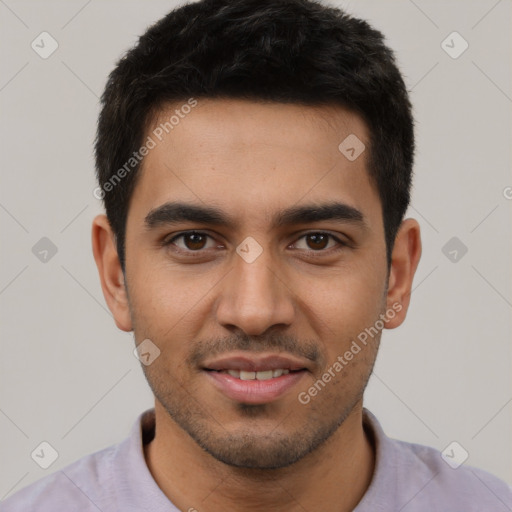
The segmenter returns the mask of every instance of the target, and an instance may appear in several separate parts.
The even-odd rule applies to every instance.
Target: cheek
[[[335,397],[345,393],[352,394],[365,384],[369,370],[373,366],[381,334],[372,329],[385,307],[384,294],[384,285],[374,276],[355,273],[350,276],[344,274],[326,281],[324,285],[309,296],[308,303],[313,312],[311,318],[316,317],[318,322],[318,339],[321,344],[325,359],[319,374],[315,378],[322,378],[322,374],[330,369],[336,376],[329,385],[330,392],[326,394],[325,399],[331,394]],[[337,362],[336,368],[332,366]]]
[[[153,264],[151,273],[143,273],[130,283],[131,309],[135,337],[138,343],[148,338],[160,349],[160,355],[151,366],[146,368],[148,374],[155,380],[164,382],[174,378],[183,378],[187,370],[185,362],[211,308],[211,291],[216,281],[203,276],[182,275],[161,266]]]
[[[320,320],[327,337],[332,338],[334,334],[344,339],[348,336],[357,335],[359,331],[372,324],[382,311],[385,301],[385,284],[382,278],[375,271],[355,272],[351,269],[345,269],[323,279],[310,282],[308,287],[303,289],[302,296],[307,298],[306,309],[310,309]]]
[[[215,282],[206,275],[200,276],[176,271],[166,262],[148,261],[140,264],[140,269],[152,269],[147,272],[143,271],[134,277],[130,284],[130,290],[133,297],[132,303],[135,315],[152,324],[154,330],[164,332],[174,326],[179,329],[182,322],[186,320],[189,316],[193,317],[195,312],[201,308]]]

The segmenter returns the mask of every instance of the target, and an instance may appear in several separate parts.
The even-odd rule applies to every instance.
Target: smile
[[[272,369],[261,371],[247,371],[241,370],[231,369],[222,371],[219,373],[226,373],[235,378],[246,381],[251,380],[258,380],[262,381],[267,380],[274,378],[280,377],[289,373],[288,369]]]
[[[224,396],[238,403],[253,404],[263,404],[276,401],[292,390],[305,375],[309,374],[310,361],[285,353],[251,353],[239,351],[224,355],[217,358],[205,361],[202,367],[203,373],[209,380],[210,384]]]

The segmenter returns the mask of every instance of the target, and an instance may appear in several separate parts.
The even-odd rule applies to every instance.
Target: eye
[[[207,249],[215,247],[216,245],[213,239],[208,234],[195,231],[190,231],[179,234],[164,242],[164,245],[175,245],[179,249],[186,252],[197,252],[203,249]],[[210,245],[208,247],[208,241],[210,241]]]
[[[183,232],[163,241],[161,245],[168,246],[174,246],[173,249],[178,253],[182,253],[191,254],[195,253],[200,254],[205,250],[220,247],[211,236],[206,233],[197,231]],[[348,244],[331,234],[324,232],[310,232],[298,238],[296,242],[292,244],[292,248],[302,250],[311,253],[331,252],[330,249],[336,251],[344,248]]]
[[[318,252],[333,248],[337,245],[340,246],[344,246],[348,244],[343,243],[340,239],[329,233],[321,232],[311,232],[313,233],[308,233],[299,238],[297,242],[293,244],[294,248],[303,249],[309,251]],[[301,239],[304,243],[302,247],[300,247],[300,243]]]

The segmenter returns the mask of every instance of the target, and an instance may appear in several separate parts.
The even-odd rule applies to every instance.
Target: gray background
[[[94,182],[92,147],[100,95],[113,64],[147,27],[177,4],[167,1],[0,1],[1,66],[0,87],[2,170],[0,201],[1,255],[0,278],[1,335],[0,380],[0,498],[79,458],[125,438],[138,413],[152,405],[152,396],[133,352],[133,335],[118,331],[105,304],[91,251],[90,232],[92,218],[103,209],[93,196]],[[511,287],[511,190],[510,157],[511,123],[511,2],[503,0],[457,1],[376,1],[338,2],[349,12],[366,19],[385,34],[398,59],[413,99],[417,130],[416,180],[410,212],[421,224],[424,247],[407,322],[397,330],[385,332],[378,361],[366,397],[366,406],[378,416],[388,435],[445,449],[454,439],[470,454],[466,464],[482,467],[512,484]],[[49,442],[60,455],[49,469],[41,469],[29,455],[43,441]],[[43,30],[49,32],[60,46],[48,59],[42,59],[30,46]],[[469,48],[455,60],[446,53],[440,43],[455,30],[469,43]],[[44,236],[56,245],[58,252],[43,263],[31,249]],[[457,246],[442,249],[453,236],[458,238]],[[454,51],[461,48],[459,40],[447,39]],[[462,257],[460,242],[469,249]]]

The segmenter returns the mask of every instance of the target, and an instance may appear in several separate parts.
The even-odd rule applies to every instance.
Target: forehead
[[[369,133],[364,121],[357,115],[341,107],[333,106],[312,107],[293,104],[267,103],[228,99],[198,99],[194,108],[182,108],[187,102],[165,105],[154,118],[144,138],[150,137],[155,145],[144,158],[132,200],[132,207],[140,210],[140,215],[166,202],[180,200],[217,206],[254,217],[256,213],[267,219],[277,210],[299,202],[342,201],[358,209],[380,209],[378,195],[369,179],[366,168],[367,150],[363,150],[357,159],[350,159],[339,149],[348,149],[343,144],[347,139],[357,152],[369,144]]]

